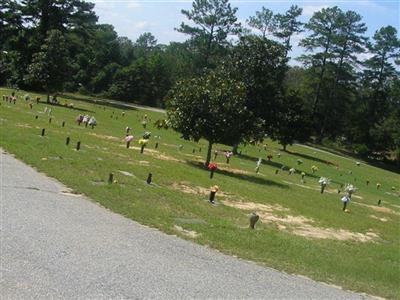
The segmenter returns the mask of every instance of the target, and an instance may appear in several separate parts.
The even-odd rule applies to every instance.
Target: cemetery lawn
[[[276,143],[266,139],[266,151],[263,145],[240,147],[242,154],[231,158],[227,165],[222,151],[232,149],[223,145],[215,145],[213,150],[220,150],[216,161],[219,168],[212,179],[202,165],[206,154],[206,141],[195,142],[185,141],[173,130],[155,129],[153,122],[164,117],[162,113],[98,104],[60,96],[60,103],[74,103],[74,108],[50,105],[43,102],[30,109],[28,103],[19,97],[16,105],[0,100],[0,147],[42,172],[61,181],[75,193],[84,194],[108,209],[144,224],[181,237],[257,263],[290,273],[299,274],[350,290],[390,298],[400,299],[400,174],[371,166],[361,160],[358,167],[354,158],[340,156],[301,145],[289,146],[287,153]],[[343,193],[340,184],[351,183],[359,188],[349,205],[350,212],[344,214],[340,199]],[[138,141],[144,132],[141,121],[146,113],[151,120],[146,129],[153,134],[142,155]],[[94,115],[99,125],[93,129],[75,124],[75,118],[80,114]],[[320,175],[332,179],[324,194],[320,194],[318,182]],[[208,202],[208,193],[212,185],[219,185],[215,206]],[[255,230],[249,229],[249,214],[254,211],[261,215]],[[130,127],[135,138],[128,150],[124,141],[126,125]],[[259,174],[254,171],[258,157],[264,158]],[[147,185],[146,179],[149,172],[153,173],[153,184]],[[44,111],[45,107],[52,109],[52,122]],[[115,182],[109,185],[107,181],[111,171],[114,175]],[[12,91],[0,88],[0,97]],[[81,150],[75,151],[76,142],[81,140]],[[287,170],[293,167],[298,171],[290,176]],[[310,171],[313,165],[319,168],[315,175]],[[305,183],[301,182],[301,172],[306,172]],[[69,147],[64,144],[68,135],[71,140]],[[41,128],[45,128],[45,137],[41,136]],[[23,96],[27,92],[19,91],[18,96]],[[271,161],[266,160],[268,155],[273,155]],[[155,149],[156,141],[160,146]],[[65,127],[60,126],[65,121]]]

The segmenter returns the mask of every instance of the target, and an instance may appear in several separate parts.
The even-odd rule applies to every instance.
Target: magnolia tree
[[[221,143],[231,145],[241,142],[254,128],[255,124],[261,123],[246,106],[246,91],[243,83],[230,78],[222,73],[211,72],[197,78],[187,80],[179,81],[170,92],[167,98],[168,118],[172,128],[181,133],[184,139],[198,141],[202,138],[208,140],[208,147],[207,156],[205,164],[208,165],[211,159],[212,147],[213,143]]]

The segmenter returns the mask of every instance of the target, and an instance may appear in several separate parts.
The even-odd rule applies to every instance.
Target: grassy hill
[[[197,143],[181,140],[179,134],[171,130],[158,130],[153,125],[154,121],[164,117],[162,113],[142,110],[113,107],[71,99],[59,98],[61,104],[73,104],[73,108],[34,102],[32,108],[21,98],[26,92],[20,91],[16,105],[0,100],[0,146],[20,159],[69,186],[76,193],[85,194],[105,207],[141,223],[204,245],[287,272],[299,274],[349,289],[390,298],[400,298],[398,286],[400,282],[400,174],[374,167],[350,157],[346,157],[302,145],[296,145],[283,152],[278,144],[268,140],[262,145],[240,147],[241,155],[234,156],[227,165],[223,152],[231,147],[217,144],[213,150],[219,151],[216,161],[219,167],[212,180],[202,165],[206,153],[206,141]],[[341,199],[345,183],[354,184],[358,189],[349,206],[350,212],[343,213]],[[76,124],[75,119],[80,114],[94,115],[98,124],[94,129]],[[150,131],[152,136],[142,155],[138,142],[144,131]],[[248,229],[250,212],[258,212],[260,219],[255,230]],[[126,126],[131,127],[135,139],[127,150],[124,140]],[[208,193],[212,185],[219,185],[215,206],[208,202]],[[321,175],[331,180],[324,194],[320,193],[318,181]],[[145,113],[151,121],[144,130],[141,123]],[[260,156],[263,160],[259,174],[255,172],[256,163]],[[149,185],[145,182],[149,172],[153,173],[153,184]],[[10,94],[10,90],[0,88],[0,96]],[[109,173],[113,173],[115,182],[108,184]],[[75,151],[77,141],[81,141],[81,150]],[[301,181],[301,171],[306,173],[305,182]],[[297,173],[289,175],[289,168],[295,168]],[[312,174],[311,166],[316,166],[319,170]],[[50,124],[48,112],[43,111],[52,109]],[[65,145],[66,137],[70,137],[70,145]],[[268,155],[273,155],[271,161],[266,160]],[[45,127],[45,137],[40,135]],[[32,99],[37,95],[30,93]]]

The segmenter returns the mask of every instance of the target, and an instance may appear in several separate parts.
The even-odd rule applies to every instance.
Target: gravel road
[[[112,212],[81,196],[75,196],[63,193],[67,188],[56,181],[47,177],[0,150],[0,201],[1,208],[0,231],[0,299],[171,299],[194,298],[255,299],[365,299],[365,296],[344,291],[334,287],[312,281],[301,277],[289,275],[232,257],[141,225]]]

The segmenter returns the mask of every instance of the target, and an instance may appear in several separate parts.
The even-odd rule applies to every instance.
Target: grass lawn
[[[288,147],[289,152],[283,152],[277,143],[267,140],[265,150],[263,145],[241,147],[242,154],[231,158],[227,165],[222,150],[231,148],[217,144],[213,150],[221,150],[216,158],[219,168],[212,179],[202,165],[206,152],[206,140],[199,143],[181,140],[179,134],[171,130],[158,130],[153,125],[154,121],[164,117],[161,113],[131,109],[122,109],[72,99],[60,98],[62,105],[66,102],[74,104],[74,108],[34,103],[32,108],[20,97],[15,105],[0,100],[0,147],[12,153],[18,158],[69,186],[74,192],[85,194],[105,207],[141,223],[201,244],[290,273],[301,274],[317,280],[341,286],[346,289],[400,300],[400,174],[369,166],[361,160],[359,167],[354,159],[299,145]],[[350,213],[342,212],[341,196],[344,183],[352,183],[359,189],[349,205]],[[152,132],[152,136],[142,155],[138,140],[144,132],[141,121],[146,113],[151,120],[145,129]],[[77,114],[95,115],[99,125],[93,129],[74,123]],[[212,185],[219,185],[215,206],[208,203],[208,191]],[[128,150],[124,141],[126,125],[131,127],[135,139]],[[318,182],[320,175],[332,179],[324,194],[320,194]],[[249,214],[254,211],[261,215],[255,230],[249,229]],[[259,174],[254,171],[258,157],[264,158]],[[146,179],[149,172],[153,174],[153,184],[147,185]],[[116,182],[111,185],[106,182],[111,171]],[[46,107],[52,109],[52,122],[44,111]],[[0,88],[0,96],[10,94],[10,90]],[[313,164],[319,168],[315,175],[310,171]],[[81,140],[81,150],[75,151],[76,142]],[[298,171],[292,175],[287,174],[291,166]],[[301,171],[306,172],[305,183],[301,182]],[[69,147],[64,144],[68,135],[71,140]],[[273,156],[271,162],[266,161],[268,154]],[[42,127],[46,129],[45,136],[41,136]],[[17,96],[23,96],[26,92],[20,91]],[[303,164],[296,163],[299,158]],[[156,141],[160,146],[155,149]],[[60,126],[65,120],[65,127]]]

